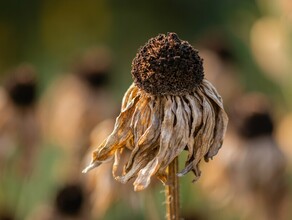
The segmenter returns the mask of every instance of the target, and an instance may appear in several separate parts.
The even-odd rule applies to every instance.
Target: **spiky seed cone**
[[[149,40],[144,46],[140,48],[132,63],[132,74],[135,84],[141,89],[153,95],[182,95],[193,91],[202,81],[204,77],[203,66],[203,61],[198,54],[198,51],[193,48],[187,41],[181,41],[175,33],[168,33],[167,35],[161,34]]]

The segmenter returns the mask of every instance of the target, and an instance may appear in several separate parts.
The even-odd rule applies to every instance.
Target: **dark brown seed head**
[[[203,60],[199,57],[198,52],[186,41],[181,41],[175,33],[168,33],[167,35],[161,34],[156,37],[150,39],[138,52],[132,63],[132,74],[135,84],[141,89],[153,95],[181,95],[193,91],[202,81],[204,77],[203,66]]]

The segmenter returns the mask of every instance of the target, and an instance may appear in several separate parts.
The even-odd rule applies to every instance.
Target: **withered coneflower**
[[[167,35],[161,34],[149,40],[138,52],[132,63],[132,74],[134,81],[124,96],[120,114],[116,120],[114,131],[98,148],[93,154],[92,163],[83,171],[86,172],[98,166],[104,162],[114,158],[113,174],[117,181],[124,183],[135,177],[134,187],[135,191],[144,190],[150,183],[151,177],[155,175],[165,183],[170,184],[171,173],[180,176],[184,175],[190,171],[194,172],[196,179],[200,177],[199,163],[204,157],[206,161],[216,155],[221,146],[226,129],[228,118],[223,108],[222,99],[215,89],[208,81],[204,79],[203,62],[198,53],[187,41],[181,41],[175,33],[168,33]],[[185,148],[189,152],[185,168],[177,174],[177,167],[169,166],[177,163],[177,158]],[[120,176],[116,174],[124,148],[131,149],[131,155]]]

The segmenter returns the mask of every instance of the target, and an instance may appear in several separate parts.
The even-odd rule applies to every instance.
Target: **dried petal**
[[[189,159],[187,162],[188,163],[186,167],[179,174],[179,176],[185,175],[187,173],[191,170],[193,170],[197,178],[200,176],[200,171],[198,167],[198,165],[202,158],[208,153],[210,146],[212,142],[213,133],[215,125],[215,113],[213,109],[212,104],[205,98],[204,94],[199,91],[196,92],[201,96],[202,100],[202,105],[203,109],[202,116],[202,124],[200,129],[196,134],[194,141],[194,147],[193,145],[194,150],[193,154]]]
[[[171,147],[170,142],[174,134],[173,135],[173,130],[174,114],[176,106],[172,104],[172,99],[165,97],[166,100],[164,109],[164,118],[162,122],[161,128],[160,145],[159,150],[155,158],[147,164],[147,166],[142,169],[141,169],[135,182],[134,183],[135,191],[137,190],[141,190],[148,186],[150,182],[150,179],[159,168],[166,154],[168,149]]]
[[[122,111],[118,118],[113,132],[93,154],[93,161],[86,171],[91,169],[99,165],[109,159],[115,154],[115,158],[113,168],[113,176],[120,182],[125,183],[135,177],[134,188],[137,191],[145,189],[150,183],[151,177],[155,175],[165,183],[166,181],[166,167],[186,148],[189,153],[185,168],[177,175],[182,176],[192,170],[198,180],[200,175],[199,164],[204,157],[206,161],[217,153],[222,144],[222,140],[225,134],[228,118],[223,108],[222,99],[213,86],[208,81],[203,80],[202,84],[191,93],[179,96],[173,95],[157,96],[149,95],[140,90],[134,85],[129,88],[124,97],[122,105]],[[123,148],[127,148],[132,152],[126,162],[122,173],[118,175],[117,172],[121,166],[120,160],[124,155]]]
[[[206,155],[205,159],[208,160],[208,158],[211,158],[217,154],[222,145],[224,136],[225,136],[226,131],[228,122],[228,118],[223,108],[223,105],[221,97],[218,94],[216,90],[208,81],[204,80],[202,88],[203,88],[205,93],[209,99],[210,99],[215,103],[217,104],[217,108],[215,105],[214,108],[217,111],[216,116],[216,123],[215,128],[213,140],[214,138],[214,140],[207,155]]]

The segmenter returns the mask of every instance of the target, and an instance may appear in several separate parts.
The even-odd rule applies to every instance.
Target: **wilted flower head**
[[[136,191],[144,189],[149,185],[151,177],[155,175],[164,182],[166,181],[166,167],[185,149],[189,152],[185,167],[178,175],[182,176],[190,171],[194,172],[196,179],[200,176],[199,163],[203,157],[206,161],[216,155],[222,144],[223,137],[225,133],[228,119],[223,107],[222,100],[216,90],[204,77],[202,61],[195,49],[186,41],[181,41],[175,33],[169,33],[165,35],[161,34],[149,40],[138,52],[132,63],[132,73],[134,81],[124,96],[120,114],[116,120],[114,131],[98,148],[93,154],[92,163],[83,171],[85,172],[114,157],[113,174],[117,180],[124,183],[135,177],[134,187]],[[121,175],[116,174],[124,147],[132,151]]]

